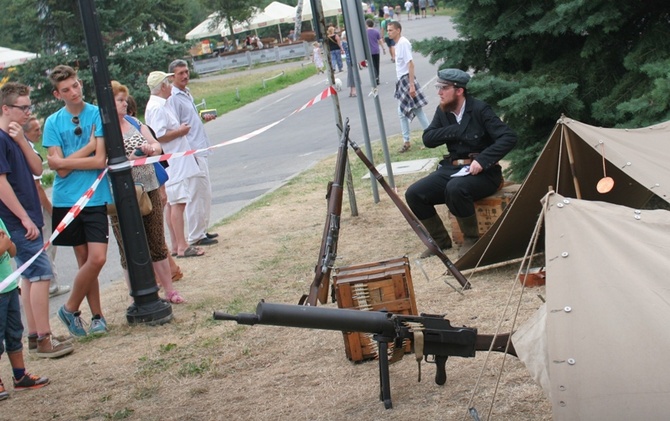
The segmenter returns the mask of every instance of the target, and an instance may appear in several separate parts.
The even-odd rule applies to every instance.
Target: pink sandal
[[[181,304],[186,302],[186,300],[180,295],[178,291],[174,290],[173,291],[167,294],[166,295],[166,299],[172,304]]]

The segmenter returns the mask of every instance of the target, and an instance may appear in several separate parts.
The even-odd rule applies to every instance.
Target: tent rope
[[[538,244],[543,223],[548,206],[548,197],[555,192],[550,191],[542,199],[543,206],[542,211],[537,219],[534,231],[518,271],[512,282],[512,287],[497,326],[495,333],[484,362],[478,376],[467,406],[468,409],[464,415],[464,419],[470,414],[470,410],[481,381],[484,372],[489,361],[495,339],[499,334],[506,315],[507,311],[510,306],[517,285],[517,281],[524,270],[524,264],[526,264],[524,282],[521,289],[514,314],[511,323],[510,332],[513,332],[517,320],[521,305],[523,294],[535,251]],[[506,351],[503,355],[501,364],[488,412],[487,420],[490,420],[505,364],[507,355]],[[509,349],[511,342],[512,335],[510,335],[507,342],[505,351]]]

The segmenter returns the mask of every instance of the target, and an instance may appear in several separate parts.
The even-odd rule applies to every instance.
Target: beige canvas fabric
[[[670,366],[666,358],[670,343],[667,326],[670,314],[670,212],[664,210],[642,211],[602,202],[571,199],[551,194],[546,219],[546,249],[547,271],[546,334],[549,381],[539,380],[542,385],[549,383],[554,420],[665,420],[670,412]],[[515,345],[523,361],[533,360],[536,355],[542,360],[544,351],[517,347],[515,336]],[[535,319],[529,328],[536,337],[544,327]],[[531,362],[528,366],[531,371],[536,364]],[[534,377],[542,375],[535,369]]]
[[[454,264],[460,269],[464,269],[496,263],[523,256],[531,237],[538,216],[541,210],[540,199],[551,189],[564,196],[589,200],[596,200],[633,207],[642,207],[654,193],[670,203],[670,121],[642,129],[608,129],[595,127],[564,117],[557,123],[542,152],[513,201],[504,214],[478,242],[473,248]],[[601,194],[597,192],[596,185],[603,176],[603,146],[606,160],[605,173],[614,179],[615,185],[611,193]]]

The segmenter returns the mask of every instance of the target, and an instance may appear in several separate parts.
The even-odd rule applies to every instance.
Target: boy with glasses
[[[44,129],[43,146],[48,148],[48,161],[50,168],[56,172],[52,194],[53,209],[52,218],[53,227],[57,227],[71,208],[93,184],[106,164],[106,155],[101,116],[97,106],[84,102],[81,83],[75,70],[68,66],[59,65],[52,70],[49,76],[55,98],[64,102],[64,107],[47,118]],[[54,240],[53,245],[72,246],[79,266],[68,301],[59,309],[58,316],[74,336],[107,333],[106,321],[102,313],[99,290],[98,276],[106,261],[108,238],[108,225],[106,205],[112,201],[108,183],[104,179],[79,214]],[[79,308],[86,297],[93,317],[88,332],[84,328]]]
[[[52,358],[65,355],[74,351],[70,343],[62,343],[52,336],[49,321],[49,286],[53,275],[51,265],[46,254],[41,253],[44,243],[41,230],[43,223],[41,206],[32,175],[42,174],[42,164],[41,160],[25,137],[22,127],[30,116],[31,107],[28,87],[18,83],[7,83],[0,90],[0,217],[4,222],[17,250],[15,258],[17,265],[21,266],[38,253],[36,260],[22,272],[22,295],[29,332],[35,342],[38,357]],[[0,292],[11,292],[5,290],[6,285],[0,287]],[[6,283],[0,278],[0,284]]]

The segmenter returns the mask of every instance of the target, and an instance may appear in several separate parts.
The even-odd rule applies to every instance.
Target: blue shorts
[[[53,244],[60,246],[77,246],[89,243],[108,243],[109,227],[107,216],[106,206],[92,206],[83,208],[75,219],[54,239]],[[70,208],[58,207],[53,207],[52,216],[52,225],[55,230],[70,210]]]
[[[384,40],[388,48],[395,46],[395,41],[393,40],[389,37],[385,37]]]
[[[23,346],[22,343],[23,327],[21,319],[21,312],[20,308],[18,288],[13,289],[15,290],[0,294],[0,356],[6,350],[8,354],[22,351]]]
[[[19,267],[29,260],[43,248],[44,244],[42,233],[40,233],[37,239],[28,241],[25,237],[26,231],[22,226],[20,230],[12,230],[10,234],[12,240],[16,246],[17,252],[15,259],[17,266]],[[47,254],[43,251],[37,258],[21,275],[21,277],[27,279],[31,282],[43,281],[45,280],[50,281],[53,277],[52,267]]]

